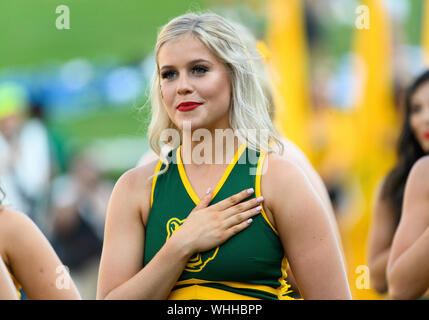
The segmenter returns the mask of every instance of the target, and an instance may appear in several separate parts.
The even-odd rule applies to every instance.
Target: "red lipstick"
[[[429,131],[428,131],[424,133],[424,137],[425,139],[429,139]]]
[[[198,107],[198,106],[202,105],[202,103],[192,102],[183,102],[179,104],[177,108],[178,110],[183,112],[188,111],[190,111]]]

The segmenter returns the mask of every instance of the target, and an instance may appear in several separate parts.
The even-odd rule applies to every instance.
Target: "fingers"
[[[240,213],[246,211],[259,205],[264,199],[262,196],[260,197],[251,199],[245,202],[240,203],[232,207],[225,210],[223,214],[224,217],[227,218],[238,213]]]
[[[228,239],[233,236],[237,234],[242,231],[248,227],[249,227],[252,222],[252,219],[250,218],[248,219],[247,219],[238,224],[236,224],[227,230],[227,237]]]
[[[252,217],[260,213],[262,209],[262,206],[258,206],[254,208],[252,208],[243,212],[237,213],[225,220],[224,224],[224,228],[227,229],[234,229],[231,231],[235,231],[233,230],[241,227],[236,227],[243,224],[243,222],[248,222],[248,224],[251,222],[247,221]]]
[[[194,210],[198,210],[204,208],[208,206],[212,199],[212,193],[211,188],[208,188],[205,195],[200,201],[194,209]]]
[[[225,210],[239,203],[243,200],[247,198],[252,194],[253,194],[255,189],[251,188],[242,191],[213,205],[212,208],[221,211]]]

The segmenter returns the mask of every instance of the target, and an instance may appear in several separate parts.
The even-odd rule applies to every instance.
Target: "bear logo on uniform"
[[[215,258],[219,249],[219,245],[217,247],[211,250],[204,252],[194,254],[189,260],[184,270],[191,272],[198,272],[202,270],[206,265],[210,261]],[[181,220],[177,218],[171,218],[166,225],[167,233],[167,237],[166,242],[180,227],[184,223],[185,219]]]

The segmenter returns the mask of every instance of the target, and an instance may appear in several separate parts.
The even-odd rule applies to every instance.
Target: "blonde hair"
[[[152,116],[148,131],[149,146],[167,166],[160,174],[166,171],[169,165],[166,161],[166,153],[178,145],[167,144],[168,149],[164,149],[160,140],[162,132],[166,129],[178,129],[169,117],[163,104],[160,88],[160,82],[158,60],[159,51],[166,42],[190,34],[199,40],[219,59],[223,62],[229,71],[232,89],[231,101],[230,124],[240,142],[245,144],[251,149],[258,151],[276,152],[283,153],[283,145],[271,120],[269,112],[270,108],[269,102],[259,81],[254,63],[262,56],[251,57],[250,52],[255,52],[252,45],[250,50],[241,39],[240,35],[234,25],[218,15],[211,13],[198,14],[189,13],[173,19],[162,28],[158,35],[155,51],[155,56],[157,64],[157,68],[152,79],[150,97],[152,108]],[[261,130],[266,130],[269,139],[261,139],[256,136],[249,136],[242,133],[252,129]],[[273,140],[279,150],[274,149],[268,142]]]

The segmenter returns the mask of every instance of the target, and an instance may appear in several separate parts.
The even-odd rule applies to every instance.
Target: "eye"
[[[199,65],[197,65],[192,68],[192,73],[197,74],[203,74],[207,72],[208,70],[209,69],[205,66]]]
[[[176,72],[174,71],[169,70],[169,71],[162,72],[161,74],[161,78],[164,79],[172,79],[176,76]]]

